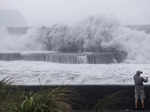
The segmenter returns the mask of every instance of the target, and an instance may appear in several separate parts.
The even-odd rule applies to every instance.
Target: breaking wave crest
[[[127,53],[127,57],[125,61],[125,63],[150,63],[150,34],[148,34],[142,31],[133,30],[133,29],[120,25],[119,22],[114,19],[110,18],[112,17],[107,18],[100,16],[94,16],[86,19],[82,21],[81,22],[71,26],[63,25],[55,25],[48,27],[50,28],[45,27],[29,28],[29,29],[26,34],[20,35],[13,35],[8,32],[7,28],[0,28],[0,51],[15,51],[48,50],[62,50],[62,48],[66,50],[68,48],[75,51],[89,51],[96,50],[93,52],[99,52],[105,49],[115,49],[121,51],[123,51]]]

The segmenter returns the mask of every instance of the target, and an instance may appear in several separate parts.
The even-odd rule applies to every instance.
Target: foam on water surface
[[[95,64],[59,64],[47,62],[43,62],[25,61],[0,61],[0,79],[7,77],[11,78],[14,83],[14,84],[21,85],[67,85],[117,85],[132,85],[133,83],[133,75],[135,74],[136,70],[141,70],[144,72],[143,76],[147,76],[150,77],[150,64]]]

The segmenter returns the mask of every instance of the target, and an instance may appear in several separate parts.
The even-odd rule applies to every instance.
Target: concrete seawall
[[[66,63],[73,64],[81,64],[85,63],[90,64],[102,64],[117,63],[122,62],[125,58],[125,54],[124,54],[121,52],[110,52],[94,53],[62,53],[54,52],[50,52],[46,51],[48,52],[28,52],[24,53],[16,52],[6,52],[0,53],[0,60],[6,60],[8,61],[13,60],[17,60],[40,61],[46,61],[50,62],[63,63],[68,64]]]
[[[21,54],[16,52],[8,52],[6,53],[0,52],[0,60],[10,61],[15,60],[21,60],[22,58]]]

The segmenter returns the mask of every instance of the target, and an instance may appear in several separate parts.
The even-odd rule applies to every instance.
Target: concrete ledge
[[[19,53],[15,53],[9,52],[7,53],[0,53],[0,60],[4,60],[8,61],[15,60],[21,60],[22,58],[21,54]]]
[[[124,53],[120,52],[109,52],[93,53],[63,53],[59,52],[45,51],[33,52],[34,51],[30,52],[0,52],[0,60],[20,60],[37,61],[46,61],[58,63],[79,64],[87,63],[88,64],[104,64],[115,63],[119,63],[123,61],[126,57],[126,55]]]

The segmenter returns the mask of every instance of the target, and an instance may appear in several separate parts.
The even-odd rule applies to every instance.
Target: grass
[[[79,102],[83,99],[82,98],[80,99],[81,96],[74,90],[70,87],[55,87],[44,89],[46,88],[41,87],[40,90],[36,91],[30,91],[32,90],[26,91],[26,89],[18,87],[19,86],[12,86],[13,83],[12,79],[6,78],[0,81],[0,112],[70,112],[74,109],[71,108],[75,105],[77,105],[80,109],[87,106],[85,104],[81,106]],[[98,110],[96,111],[99,112],[105,112],[104,110],[108,109],[113,110],[122,109],[127,107],[121,107],[124,106],[129,106],[129,96],[125,97],[127,93],[125,92],[127,91],[118,91],[111,94],[105,96],[98,100],[97,104],[96,104],[94,109]]]
[[[15,86],[11,86],[12,83],[11,80],[12,79],[6,78],[0,81],[0,112],[71,112],[74,99],[77,97],[75,97],[75,93],[72,88],[62,87],[51,88],[47,90],[40,89],[42,91],[34,92],[22,90],[19,87]]]

